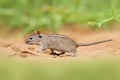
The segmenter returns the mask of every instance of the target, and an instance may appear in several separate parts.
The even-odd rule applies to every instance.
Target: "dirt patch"
[[[92,31],[90,30],[86,31],[85,29],[85,32],[80,29],[76,28],[72,29],[64,29],[59,32],[61,34],[62,34],[66,35],[70,37],[74,40],[80,43],[86,43],[98,41],[109,39],[113,39],[113,41],[112,42],[108,42],[104,43],[91,46],[83,47],[79,47],[77,50],[77,57],[74,57],[74,59],[88,59],[102,57],[119,57],[120,55],[120,33],[115,31]],[[36,59],[40,59],[44,60],[42,59],[50,60],[55,58],[57,59],[61,59],[59,58],[63,59],[70,58],[69,56],[54,56],[50,55],[50,50],[47,50],[42,53],[39,52],[39,46],[37,46],[33,45],[33,46],[25,44],[24,41],[24,37],[17,38],[11,37],[13,38],[1,38],[0,41],[0,55],[3,56],[15,57],[26,58],[26,59],[28,58],[36,60]]]

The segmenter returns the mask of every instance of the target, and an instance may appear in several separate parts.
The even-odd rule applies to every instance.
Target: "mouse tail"
[[[83,43],[78,44],[78,46],[89,46],[98,44],[106,42],[113,41],[112,39],[108,39],[108,40],[99,41],[97,42],[87,43],[83,44],[85,43],[81,44]]]

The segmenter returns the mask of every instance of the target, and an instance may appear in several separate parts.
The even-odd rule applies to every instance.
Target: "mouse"
[[[99,41],[88,43],[78,43],[72,39],[65,35],[59,34],[41,34],[40,31],[35,31],[33,34],[28,37],[25,41],[26,44],[31,45],[36,45],[40,46],[40,53],[48,49],[52,50],[51,51],[50,53],[51,55],[55,55],[59,56],[66,53],[67,52],[71,53],[68,55],[74,57],[76,56],[77,48],[81,46],[89,46],[98,44],[107,42],[114,41],[111,39]],[[57,51],[61,53],[57,53],[54,51]]]

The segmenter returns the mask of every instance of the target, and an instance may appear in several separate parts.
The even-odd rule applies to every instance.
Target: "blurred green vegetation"
[[[88,24],[92,26],[92,27],[99,28],[104,27],[111,22],[116,21],[120,21],[120,0],[0,0],[0,24],[4,24],[10,27],[11,28],[21,28],[28,32],[29,31],[39,28],[40,29],[49,29],[53,31],[55,31],[59,29],[63,24],[74,24],[78,23],[83,24]]]
[[[105,59],[104,60],[88,61],[78,62],[80,61],[73,62],[69,62],[62,60],[64,61],[54,61],[42,62],[44,61],[35,62],[21,61],[17,60],[5,59],[1,59],[0,62],[0,80],[120,80],[120,65],[119,60],[117,61],[113,60],[109,60]]]

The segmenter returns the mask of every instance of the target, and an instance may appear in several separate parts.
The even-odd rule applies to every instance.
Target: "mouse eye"
[[[34,38],[28,38],[32,40]]]
[[[40,35],[37,37],[42,38],[42,36]]]

